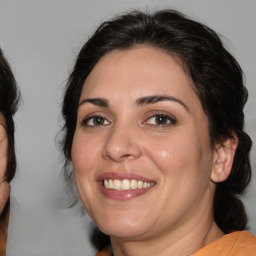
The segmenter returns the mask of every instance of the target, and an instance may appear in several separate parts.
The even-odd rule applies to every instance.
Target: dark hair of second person
[[[19,91],[17,87],[16,82],[10,67],[8,63],[3,54],[2,50],[0,48],[0,111],[1,127],[3,134],[3,138],[1,138],[0,146],[1,152],[1,158],[3,170],[1,170],[1,181],[0,185],[3,190],[4,198],[0,199],[4,201],[1,204],[2,211],[0,213],[0,221],[1,243],[2,247],[2,239],[6,238],[7,227],[10,207],[9,190],[9,183],[13,178],[15,174],[16,168],[15,145],[14,140],[14,135],[15,127],[13,117],[17,109],[20,96]],[[6,242],[7,241],[3,241],[4,247]],[[5,248],[1,248],[1,250],[5,250]]]

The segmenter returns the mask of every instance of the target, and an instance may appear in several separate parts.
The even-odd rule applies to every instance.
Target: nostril
[[[127,158],[131,157],[131,154],[126,154],[122,155],[122,158]]]

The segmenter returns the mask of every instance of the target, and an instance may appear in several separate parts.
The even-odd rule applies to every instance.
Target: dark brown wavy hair
[[[15,174],[16,168],[16,159],[15,152],[14,135],[15,127],[13,117],[17,109],[19,101],[20,95],[14,76],[8,63],[3,54],[2,50],[0,48],[0,112],[3,116],[5,121],[5,127],[7,135],[8,141],[7,164],[7,168],[5,174],[5,178],[7,182],[10,182],[13,178]],[[9,211],[9,199],[0,217],[0,224],[7,219],[6,218]]]
[[[72,175],[72,170],[67,168],[71,160],[71,147],[76,126],[78,103],[83,85],[87,77],[100,59],[108,53],[117,49],[129,49],[136,45],[145,44],[164,51],[171,56],[180,59],[183,65],[185,72],[189,74],[194,83],[196,92],[209,121],[209,132],[212,145],[222,142],[236,134],[239,140],[231,173],[227,180],[216,184],[216,190],[214,204],[214,217],[218,226],[226,233],[246,229],[247,219],[244,207],[239,197],[248,185],[251,177],[251,170],[249,157],[252,141],[244,130],[244,117],[243,108],[247,100],[248,93],[243,80],[243,73],[239,65],[232,55],[225,49],[218,35],[210,28],[200,23],[190,19],[184,15],[174,10],[162,10],[152,14],[136,11],[124,14],[102,24],[83,46],[77,58],[73,71],[70,75],[66,88],[62,111],[64,121],[62,147],[66,160],[64,168],[67,181]]]

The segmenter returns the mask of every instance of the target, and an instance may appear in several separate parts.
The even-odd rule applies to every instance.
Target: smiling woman
[[[14,176],[16,168],[16,162],[14,146],[14,125],[13,116],[15,113],[18,105],[19,93],[17,89],[15,80],[10,68],[6,60],[3,55],[1,48],[0,50],[0,255],[5,255],[7,232],[8,221],[10,204],[9,205],[10,186],[9,184]]]
[[[225,49],[216,33],[207,27],[189,19],[176,11],[164,10],[151,15],[140,12],[128,13],[108,22],[103,23],[81,50],[67,86],[62,111],[65,122],[64,129],[63,150],[66,157],[65,168],[72,162],[74,176],[79,196],[86,210],[99,229],[109,237],[112,245],[97,255],[128,255],[235,255],[253,255],[256,249],[256,239],[245,230],[247,221],[243,205],[237,195],[243,192],[249,183],[251,173],[249,159],[251,144],[250,138],[243,130],[244,120],[243,107],[247,99],[247,91],[243,84],[242,72],[236,61]],[[66,177],[72,177],[71,173],[66,169]]]

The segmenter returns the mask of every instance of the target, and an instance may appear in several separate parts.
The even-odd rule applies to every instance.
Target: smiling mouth
[[[144,189],[152,187],[155,184],[139,180],[131,179],[132,180],[126,179],[121,180],[117,179],[104,179],[103,182],[103,186],[107,189],[117,190],[120,191],[131,190],[140,189]]]
[[[98,187],[102,194],[106,197],[112,200],[116,200],[121,201],[129,200],[140,196],[146,193],[153,188],[157,183],[154,181],[134,173],[124,172],[107,172],[98,176],[97,180]]]

